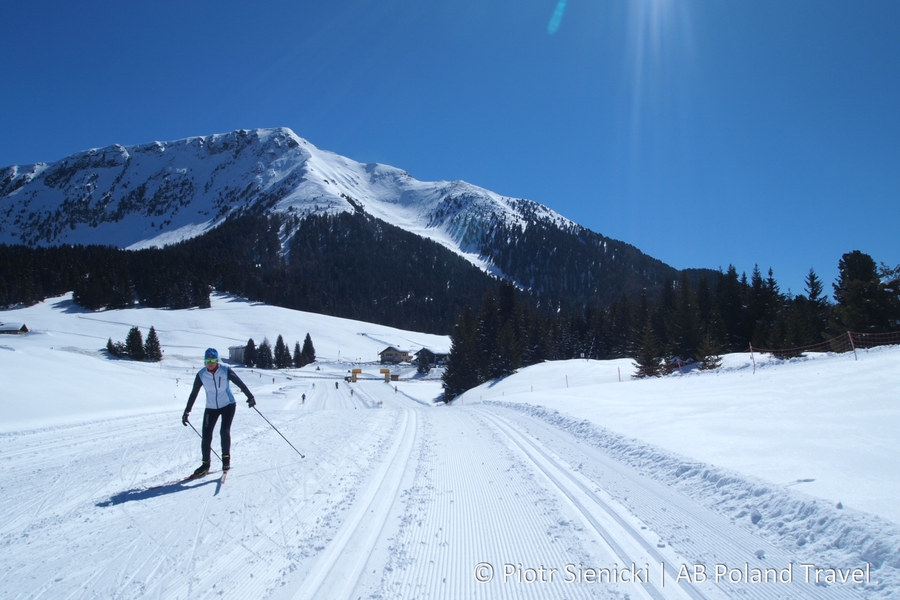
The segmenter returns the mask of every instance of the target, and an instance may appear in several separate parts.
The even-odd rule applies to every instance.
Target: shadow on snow
[[[213,484],[216,485],[215,496],[219,493],[222,483],[220,478],[199,482],[196,480],[174,482],[157,486],[136,488],[117,493],[105,500],[97,502],[94,506],[101,507],[106,507],[118,505],[128,502],[144,500],[167,495],[178,492],[202,487]]]

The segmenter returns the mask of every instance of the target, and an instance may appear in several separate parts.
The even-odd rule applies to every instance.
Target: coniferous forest
[[[212,289],[275,305],[425,332],[451,335],[452,350],[444,378],[447,399],[471,387],[546,359],[634,357],[640,367],[638,375],[659,375],[678,361],[694,360],[713,368],[718,354],[755,348],[795,353],[844,333],[877,334],[900,331],[900,267],[892,268],[857,250],[846,253],[839,262],[839,280],[825,283],[810,269],[801,295],[782,294],[772,272],[737,273],[735,269],[678,271],[652,260],[641,263],[644,285],[635,285],[619,264],[586,273],[597,259],[596,240],[585,238],[575,249],[553,244],[539,228],[529,232],[497,231],[497,245],[513,238],[517,250],[498,254],[499,265],[530,285],[528,292],[490,275],[440,245],[361,213],[330,215],[245,215],[229,220],[203,236],[160,249],[130,251],[104,246],[63,246],[44,248],[0,245],[0,306],[28,305],[73,290],[75,303],[91,311],[136,305],[176,308],[209,307]]]
[[[431,333],[449,333],[462,306],[478,304],[485,293],[496,285],[496,280],[457,255],[439,245],[362,214],[341,214],[330,216],[310,216],[302,220],[280,215],[243,217],[230,220],[206,235],[161,249],[130,251],[104,246],[63,246],[44,248],[0,245],[0,306],[30,304],[73,290],[76,304],[91,310],[139,305],[161,308],[209,307],[212,289],[283,307],[378,323]],[[283,254],[281,236],[291,238]]]
[[[665,375],[686,362],[700,362],[702,368],[716,368],[720,354],[755,349],[788,357],[801,355],[804,350],[843,350],[846,346],[836,344],[834,339],[853,331],[857,346],[900,343],[900,267],[877,266],[871,256],[855,251],[844,254],[839,263],[839,278],[832,286],[835,303],[828,299],[825,285],[812,270],[806,275],[804,293],[793,297],[782,294],[770,271],[765,278],[757,268],[749,279],[732,267],[712,278],[702,277],[697,285],[691,285],[686,274],[666,286],[655,300],[643,293],[636,299],[624,296],[609,306],[596,306],[550,315],[527,304],[509,283],[488,294],[476,312],[467,307],[460,315],[453,329],[451,351],[444,377],[445,401],[481,383],[513,373],[516,369],[547,360],[579,358],[604,359],[630,357],[636,360],[636,377]]]

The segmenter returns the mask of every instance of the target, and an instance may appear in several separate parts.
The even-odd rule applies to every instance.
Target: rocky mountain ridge
[[[512,280],[521,289],[536,289],[553,296],[571,293],[580,298],[601,297],[605,303],[624,292],[656,287],[678,277],[675,270],[630,245],[592,232],[537,202],[503,196],[462,181],[421,182],[401,169],[381,164],[365,164],[319,149],[287,128],[248,130],[131,146],[116,145],[77,153],[56,162],[0,168],[0,243],[39,246],[100,243],[128,249],[159,247],[196,238],[241,215],[278,214],[299,219],[314,215],[363,213],[435,242],[491,274]],[[283,248],[288,248],[290,232],[282,231]]]

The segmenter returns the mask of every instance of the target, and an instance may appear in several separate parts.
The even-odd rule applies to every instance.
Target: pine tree
[[[316,353],[310,334],[307,332],[301,352],[302,360],[302,366],[316,362]]]
[[[274,356],[274,362],[275,368],[280,369],[290,368],[292,363],[290,351],[283,339],[282,335],[279,334],[276,341]]]
[[[296,342],[294,348],[292,358],[292,363],[295,368],[302,368],[304,365],[302,356],[301,349],[299,342]]]
[[[109,355],[115,357],[121,357],[124,352],[124,346],[120,343],[122,342],[114,343],[110,337],[107,344],[106,349]]]
[[[776,317],[780,309],[780,295],[771,268],[768,272],[768,279],[763,279],[757,264],[754,268],[751,280],[751,284],[747,294],[747,311],[751,334],[751,342],[754,346],[763,347],[778,347],[782,340],[772,338],[772,332]]]
[[[717,313],[714,312],[701,339],[700,345],[698,351],[700,358],[700,370],[712,370],[720,367],[722,360],[721,355],[723,347],[723,338],[721,322]]]
[[[161,361],[163,357],[160,342],[154,327],[151,325],[144,347],[146,360],[153,362],[157,362]]]
[[[127,336],[125,344],[127,353],[130,358],[134,360],[144,360],[145,356],[143,337],[138,327],[132,327]]]
[[[451,335],[451,348],[442,378],[444,393],[444,401],[449,402],[467,390],[476,386],[480,383],[477,369],[478,353],[477,348],[475,319],[470,308],[466,305],[459,317]]]
[[[745,277],[742,283],[734,265],[730,265],[725,273],[721,273],[716,283],[715,292],[715,303],[722,320],[723,327],[728,336],[726,340],[726,350],[747,350],[750,339],[745,323],[746,322],[744,300],[746,284]]]
[[[257,350],[256,362],[256,366],[261,369],[270,369],[274,368],[274,363],[271,346],[268,340],[265,337],[263,341],[259,346]]]
[[[648,318],[643,329],[635,362],[636,371],[634,375],[635,378],[658,377],[663,374],[662,358],[661,346],[655,333],[651,322]]]
[[[425,375],[429,373],[432,367],[431,360],[433,354],[425,349],[421,350],[416,357],[417,373],[421,375]]]
[[[253,339],[250,338],[244,350],[244,365],[248,367],[253,367],[257,365],[257,348]]]
[[[834,285],[834,296],[837,302],[835,309],[837,320],[837,327],[842,330],[862,333],[891,331],[892,327],[891,295],[881,283],[875,261],[868,255],[857,250],[843,255],[839,263],[839,280]]]
[[[704,370],[713,370],[719,368],[722,363],[722,359],[719,348],[713,340],[712,334],[707,332],[701,342],[699,353],[702,356],[699,369]]]
[[[476,330],[478,361],[477,366],[479,383],[500,377],[506,374],[503,369],[499,346],[500,333],[499,310],[495,297],[491,291],[486,296],[478,313]]]
[[[824,285],[811,267],[805,281],[806,296],[798,298],[806,301],[800,303],[801,307],[798,316],[800,336],[800,345],[806,345],[821,342],[826,336],[831,309],[827,297],[823,296]]]

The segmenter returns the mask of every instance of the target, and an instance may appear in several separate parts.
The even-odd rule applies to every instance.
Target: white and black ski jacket
[[[219,409],[236,402],[228,382],[234,382],[249,399],[254,397],[249,389],[233,370],[220,363],[215,372],[211,372],[205,367],[198,372],[195,378],[185,411],[188,414],[192,408],[201,387],[205,388],[206,396],[206,409]]]

